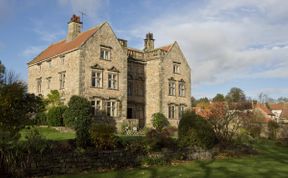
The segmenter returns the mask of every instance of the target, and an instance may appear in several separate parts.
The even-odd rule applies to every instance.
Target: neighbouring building
[[[118,39],[109,24],[105,22],[84,32],[81,32],[82,24],[78,16],[73,15],[71,19],[68,23],[68,30],[66,38],[51,45],[28,63],[28,92],[46,96],[52,90],[58,90],[64,103],[67,103],[72,95],[78,95],[86,97],[90,102],[94,115],[103,110],[108,116],[115,118],[116,123],[120,123],[126,120],[136,120],[140,127],[150,126],[152,114],[158,112],[164,113],[172,125],[177,125],[184,110],[190,107],[191,85],[191,69],[177,42],[163,47],[155,48],[153,34],[151,33],[146,34],[144,41],[144,49],[141,50],[128,47],[128,42],[122,39]]]

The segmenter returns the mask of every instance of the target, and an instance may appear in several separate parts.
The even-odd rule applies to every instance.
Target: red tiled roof
[[[162,47],[159,48],[167,52],[169,52],[171,49],[173,45],[174,44],[170,44]]]
[[[272,110],[283,110],[284,106],[284,104],[280,103],[272,103],[274,104],[269,104],[269,106],[271,109]]]
[[[37,63],[42,61],[46,59],[63,53],[66,52],[77,49],[84,43],[98,30],[100,26],[98,26],[96,27],[81,33],[74,39],[68,42],[65,41],[67,40],[62,40],[58,42],[51,45],[31,61],[28,63],[29,65]]]
[[[268,115],[274,115],[268,108],[266,105],[257,103],[255,107],[256,108],[260,109]]]

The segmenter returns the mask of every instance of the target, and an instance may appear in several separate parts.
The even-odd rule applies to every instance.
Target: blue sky
[[[162,0],[40,0],[0,0],[0,59],[5,66],[19,74],[21,79],[27,80],[27,67],[26,63],[32,59],[50,44],[64,38],[67,30],[67,23],[73,13],[79,14],[80,10],[88,14],[84,18],[84,30],[94,26],[104,21],[108,21],[119,38],[127,39],[129,47],[143,48],[143,38],[147,32],[154,32],[155,46],[160,46],[177,41],[180,45],[192,69],[192,95],[197,98],[206,96],[211,98],[218,93],[226,94],[231,87],[238,87],[244,90],[247,96],[255,98],[262,92],[271,97],[277,98],[281,96],[288,97],[288,0],[282,0]]]

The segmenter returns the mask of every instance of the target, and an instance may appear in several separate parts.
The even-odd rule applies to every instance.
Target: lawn
[[[37,128],[42,136],[43,136],[48,140],[62,140],[71,139],[75,138],[75,132],[69,131],[65,132],[61,132],[51,127],[37,127]],[[24,140],[27,138],[25,138],[29,130],[29,128],[26,128],[21,131],[21,136],[20,140]]]
[[[261,141],[255,145],[260,154],[253,156],[247,156],[240,158],[233,158],[220,160],[202,161],[191,161],[184,163],[180,163],[169,166],[158,166],[146,168],[140,168],[128,170],[122,170],[99,173],[95,172],[90,172],[74,175],[58,176],[58,178],[78,178],[82,177],[91,178],[133,178],[137,177],[142,178],[168,178],[181,177],[185,178],[198,177],[210,178],[225,177],[241,178],[245,177],[260,178],[284,178],[288,177],[288,148],[284,147],[278,146],[272,142],[266,141]],[[57,176],[53,177],[56,178]]]

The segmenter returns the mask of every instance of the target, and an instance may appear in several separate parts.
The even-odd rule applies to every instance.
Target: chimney
[[[68,42],[72,40],[77,37],[77,36],[81,31],[82,26],[82,22],[80,21],[80,17],[75,15],[74,13],[73,15],[68,23],[68,30],[66,40]]]
[[[154,49],[154,44],[153,33],[150,33],[150,32],[146,34],[146,39],[144,39],[144,51],[149,51]]]

